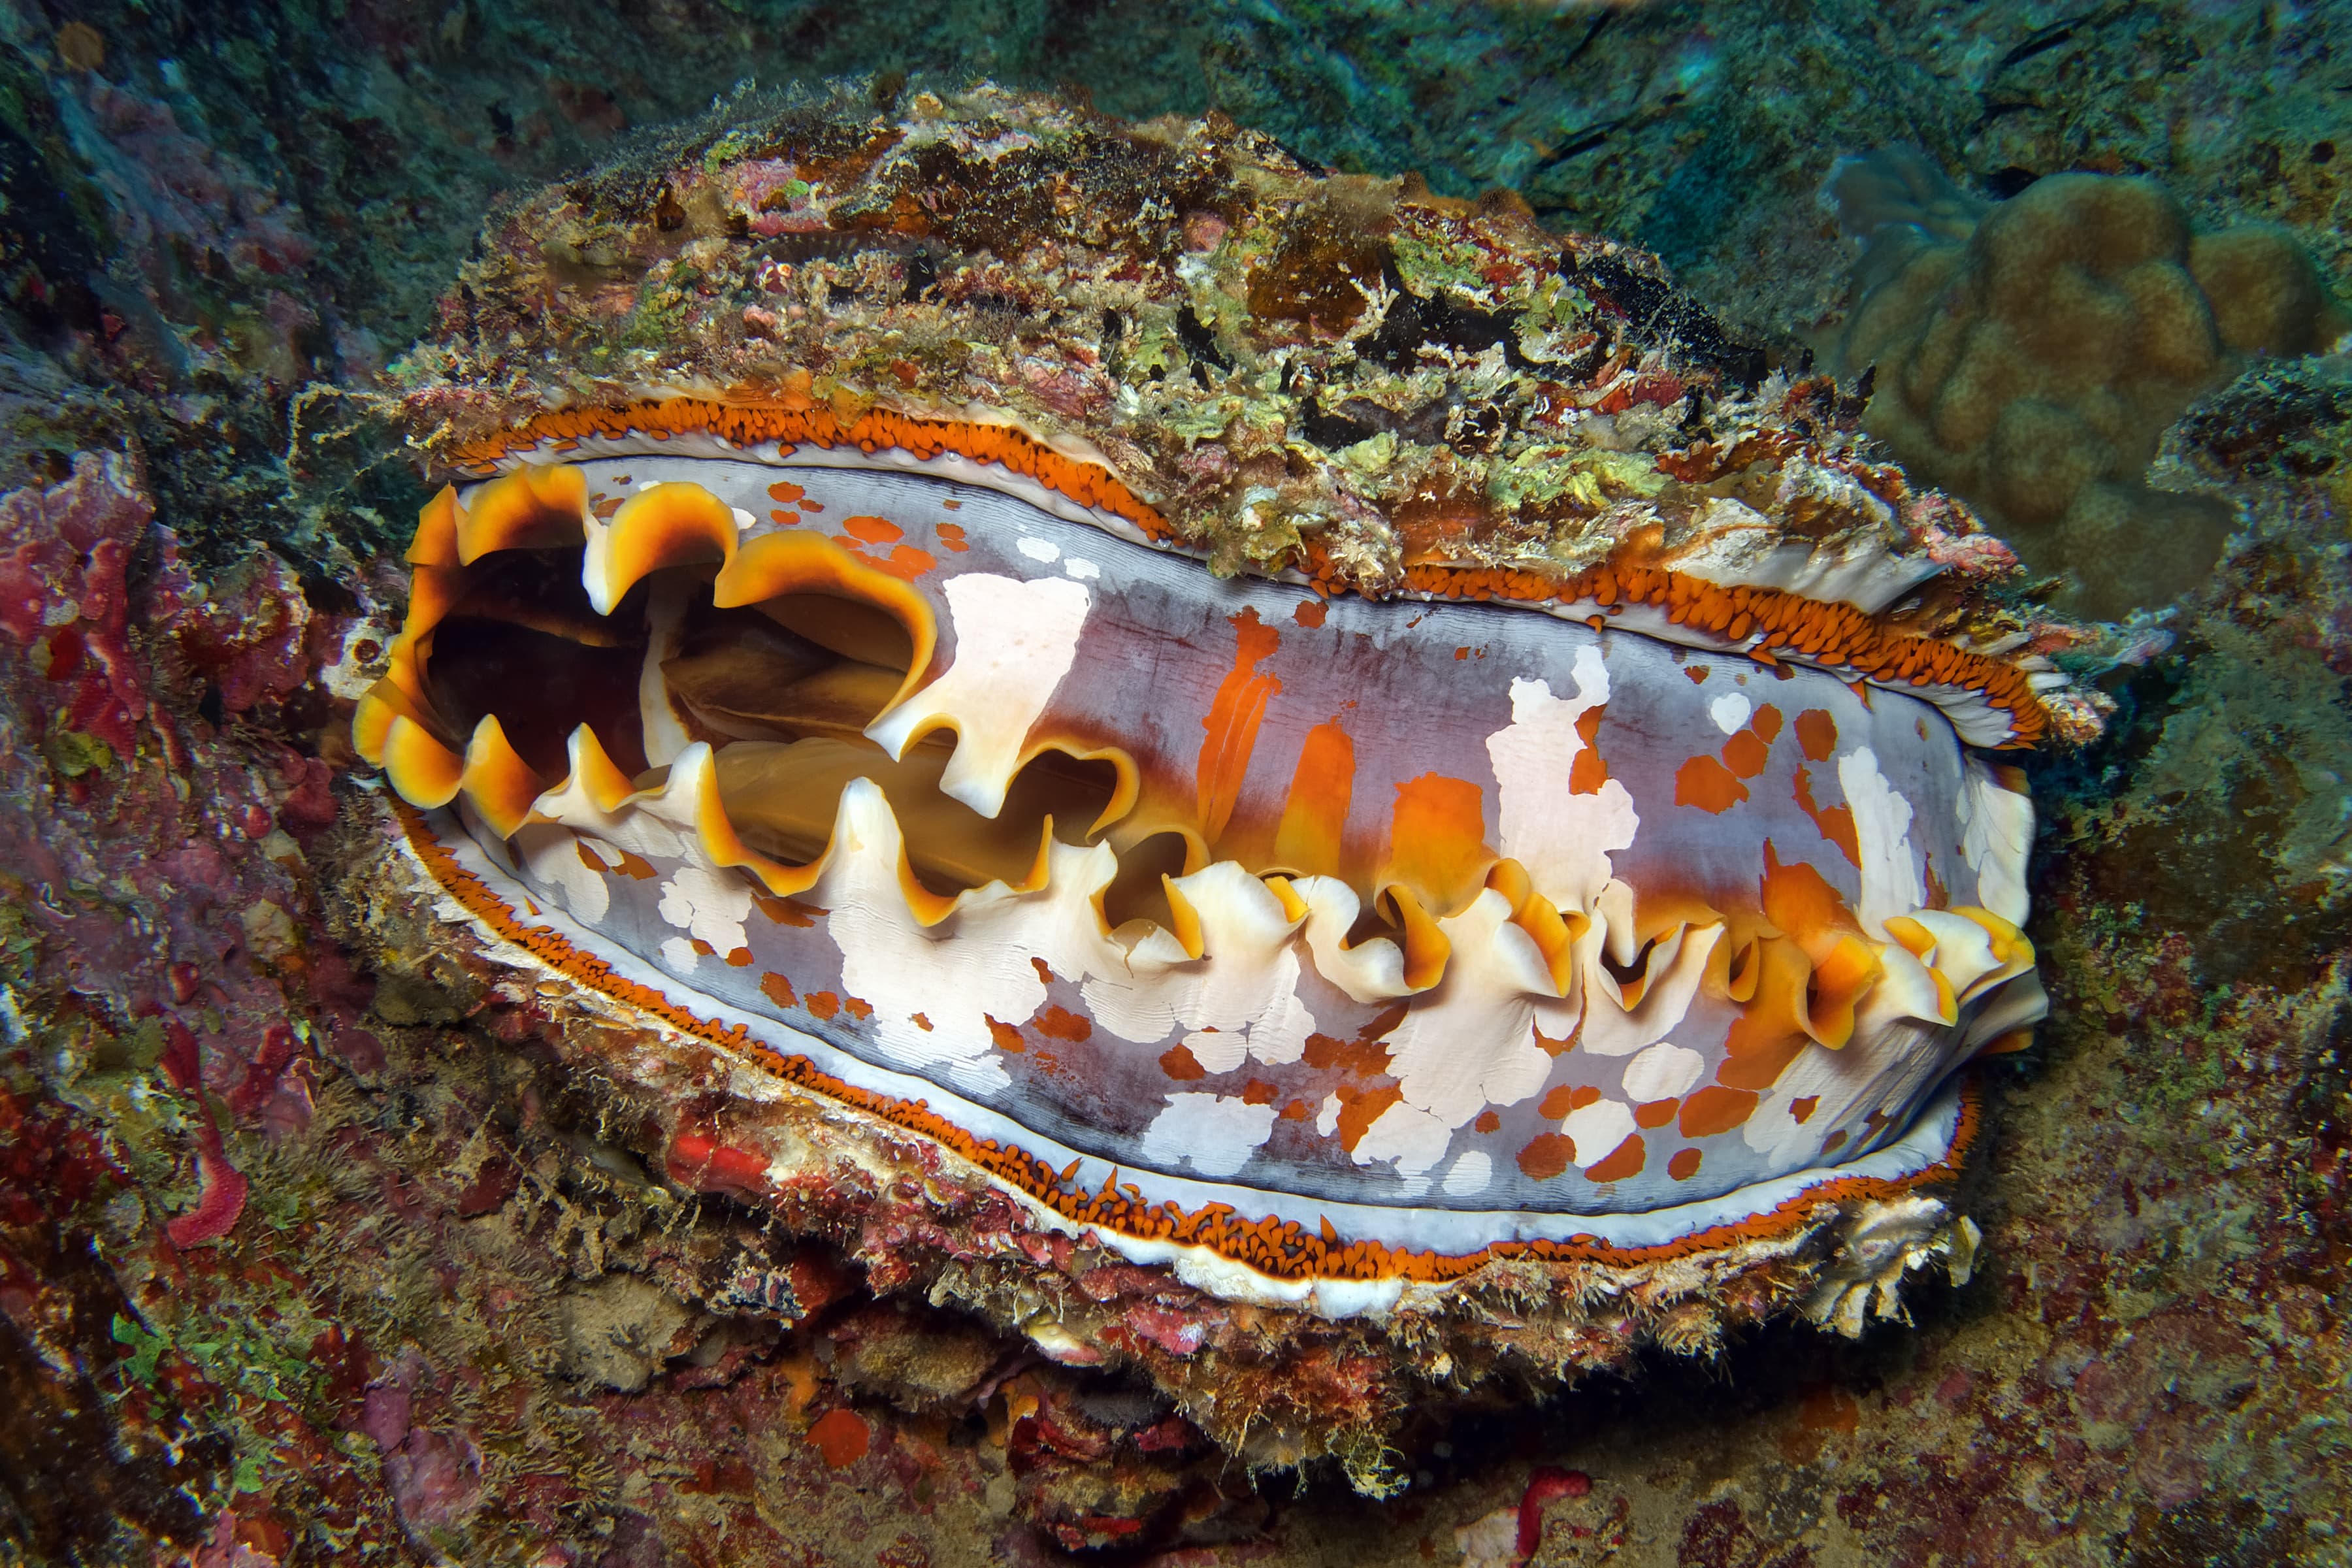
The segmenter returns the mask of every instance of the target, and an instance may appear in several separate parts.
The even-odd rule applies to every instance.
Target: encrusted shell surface
[[[1893,628],[1998,655],[2029,675],[2066,633],[2011,604],[2015,559],[1967,514],[1872,458],[1856,428],[1862,406],[1824,377],[1790,381],[1673,289],[1647,254],[1601,238],[1544,232],[1507,193],[1474,204],[1433,197],[1414,180],[1327,174],[1218,119],[1128,125],[1045,98],[987,89],[877,109],[859,92],[731,108],[496,214],[436,337],[393,369],[409,425],[431,458],[456,463],[503,449],[533,417],[569,409],[583,430],[603,412],[672,396],[818,410],[847,427],[871,414],[972,420],[1027,433],[1051,452],[1104,467],[1178,539],[1223,571],[1287,568],[1365,593],[1507,591],[1512,574],[1558,580],[1609,561],[1684,568],[1709,580],[1760,583],[1850,605]],[[2062,735],[2095,731],[2095,714],[2074,698],[2049,705]]]

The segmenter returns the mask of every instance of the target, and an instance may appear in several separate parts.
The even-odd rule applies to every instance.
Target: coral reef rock
[[[2153,489],[2145,478],[2161,435],[2199,396],[2230,379],[2255,355],[2300,356],[2325,347],[2352,323],[2291,234],[2264,225],[2195,233],[2182,206],[2152,180],[2084,174],[2051,174],[2006,202],[1986,203],[1963,194],[1914,150],[1895,150],[1841,163],[1828,186],[1846,232],[1869,237],[1853,279],[1857,298],[1837,351],[1843,371],[1875,377],[1865,424],[1915,476],[1967,498],[2039,568],[2071,572],[2074,605],[2107,617],[2168,600],[2211,570],[2236,517],[2215,498]]]

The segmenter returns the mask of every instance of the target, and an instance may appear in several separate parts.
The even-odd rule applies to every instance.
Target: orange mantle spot
[[[1587,1179],[1594,1183],[1604,1184],[1624,1179],[1639,1173],[1643,1168],[1647,1155],[1644,1142],[1639,1133],[1630,1134],[1609,1154],[1588,1168],[1585,1173]]]
[[[1260,672],[1258,666],[1278,650],[1279,632],[1261,621],[1254,606],[1229,617],[1237,637],[1234,665],[1220,686],[1202,723],[1205,732],[1196,768],[1197,817],[1202,836],[1213,844],[1223,835],[1238,800],[1267,704],[1283,688],[1278,677]]]
[[[1595,795],[1609,781],[1609,769],[1599,750],[1598,733],[1605,713],[1605,703],[1588,708],[1576,721],[1576,731],[1583,743],[1571,763],[1569,783],[1570,793],[1573,795]]]
[[[1799,766],[1794,774],[1794,792],[1797,805],[1811,820],[1825,840],[1837,847],[1849,863],[1859,868],[1861,863],[1858,834],[1851,806],[1844,805],[1830,807],[1821,807],[1812,795],[1810,770]]]
[[[1562,1134],[1554,1132],[1536,1135],[1517,1154],[1517,1163],[1523,1173],[1532,1180],[1541,1181],[1552,1179],[1565,1173],[1575,1157],[1575,1148],[1572,1140]]]
[[[1712,755],[1700,755],[1686,761],[1675,774],[1675,802],[1678,805],[1694,806],[1719,816],[1748,798],[1748,791],[1729,768]]]
[[[1795,731],[1804,756],[1813,762],[1826,761],[1833,751],[1837,739],[1837,731],[1833,716],[1827,710],[1809,709],[1800,713],[1795,722]]]
[[[1352,800],[1355,758],[1352,742],[1335,719],[1318,725],[1307,731],[1276,837],[1274,863],[1295,868],[1300,876],[1336,875],[1339,871],[1345,825]]]
[[[841,525],[845,534],[862,543],[877,545],[894,543],[904,538],[904,531],[896,524],[878,517],[860,515],[845,519]]]

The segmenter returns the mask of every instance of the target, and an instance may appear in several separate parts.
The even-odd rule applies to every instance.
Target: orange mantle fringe
[[[1894,1196],[1955,1180],[1979,1124],[1979,1095],[1973,1084],[1964,1085],[1961,1116],[1952,1147],[1942,1161],[1906,1178],[1832,1177],[1788,1198],[1767,1212],[1653,1247],[1619,1247],[1588,1238],[1496,1243],[1463,1256],[1402,1250],[1371,1241],[1339,1242],[1335,1235],[1266,1216],[1250,1218],[1223,1201],[1188,1211],[1171,1201],[1152,1206],[1131,1199],[1112,1182],[1098,1192],[1074,1191],[1048,1163],[1022,1151],[980,1138],[930,1110],[927,1101],[901,1100],[856,1088],[828,1075],[805,1058],[780,1053],[742,1029],[702,1017],[670,994],[635,984],[554,932],[524,924],[488,884],[460,865],[417,810],[394,798],[393,803],[413,850],[443,889],[488,928],[576,982],[668,1026],[756,1062],[787,1082],[926,1138],[1075,1223],[1129,1237],[1203,1247],[1278,1279],[1404,1279],[1433,1283],[1459,1279],[1493,1262],[1516,1259],[1634,1266],[1788,1237],[1810,1226],[1822,1205]]]

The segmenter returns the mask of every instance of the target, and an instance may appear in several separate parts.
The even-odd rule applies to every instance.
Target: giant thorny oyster
[[[1448,202],[1410,182],[1330,175],[1216,121],[1125,126],[1045,99],[979,90],[747,102],[497,216],[436,337],[398,367],[402,413],[446,487],[419,520],[407,621],[355,726],[401,803],[384,896],[422,888],[448,919],[431,939],[505,976],[601,1074],[654,1099],[667,1173],[843,1237],[886,1283],[927,1282],[1070,1362],[1138,1364],[1253,1463],[1339,1451],[1369,1480],[1385,1426],[1415,1388],[1619,1363],[1643,1340],[1689,1348],[1791,1302],[1850,1328],[1929,1258],[1964,1270],[1974,1231],[1938,1197],[1974,1117],[1957,1068],[2021,1042],[2046,1005],[2021,931],[2032,809],[2000,752],[2094,723],[1999,596],[2014,562],[1959,510],[1871,460],[1833,383],[1767,374],[1632,250],[1541,230],[1513,201]]]

